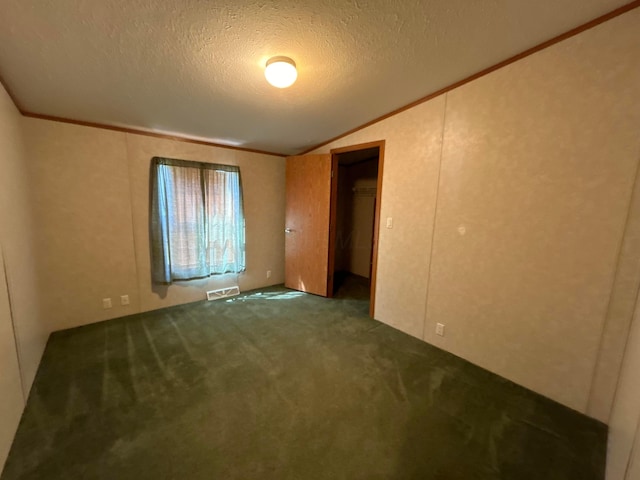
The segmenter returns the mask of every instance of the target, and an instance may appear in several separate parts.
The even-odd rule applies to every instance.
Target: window
[[[175,280],[186,280],[206,277],[217,274],[238,273],[245,270],[245,229],[240,172],[239,167],[154,157],[151,168],[151,242],[152,280],[158,283],[170,283]]]

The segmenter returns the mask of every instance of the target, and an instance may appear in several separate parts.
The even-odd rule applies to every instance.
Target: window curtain
[[[239,167],[154,157],[152,161],[151,176],[151,220],[150,225],[152,272],[152,280],[157,283],[170,283],[175,280],[184,280],[202,278],[217,274],[238,273],[245,270],[245,225],[243,209],[241,180]]]

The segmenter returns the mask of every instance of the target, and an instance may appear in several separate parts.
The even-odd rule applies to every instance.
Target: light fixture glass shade
[[[270,58],[267,62],[265,70],[265,77],[270,84],[278,88],[286,88],[292,85],[297,80],[297,73],[296,66],[293,60],[287,57],[278,56]]]

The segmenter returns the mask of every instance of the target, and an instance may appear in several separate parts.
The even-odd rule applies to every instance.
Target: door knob
[[[285,228],[285,233],[290,233],[294,232],[294,230],[289,228]]]

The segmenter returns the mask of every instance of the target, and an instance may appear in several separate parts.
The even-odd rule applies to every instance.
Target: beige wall
[[[636,443],[630,457],[629,468],[627,472],[627,476],[625,480],[634,480],[640,478],[640,448],[638,448],[638,444]],[[640,435],[640,428],[636,434],[636,436]]]
[[[588,410],[606,422],[608,419],[608,414],[612,408],[618,377],[615,373],[620,371],[631,322],[640,284],[640,177],[637,172],[624,235],[614,280],[612,293],[601,339],[599,360],[596,366]]]
[[[606,324],[621,338],[627,337],[624,325],[618,329],[613,326],[629,321],[629,309],[606,323],[607,313],[640,153],[640,10],[636,10],[319,149],[316,153],[343,146],[386,139],[380,223],[393,216],[393,228],[380,231],[375,317],[582,412],[606,421],[609,414],[606,402],[599,399],[611,396],[611,382],[593,383],[596,365],[618,354],[613,348],[599,349]],[[635,281],[626,281],[615,288],[626,299]],[[435,322],[446,323],[446,337],[434,336]],[[617,379],[617,370],[608,373]]]
[[[38,247],[42,258],[39,271],[41,283],[48,286],[41,294],[52,330],[67,328],[138,312],[204,299],[205,291],[239,283],[241,291],[283,282],[284,258],[284,158],[263,155],[36,119],[24,118],[23,123],[26,137],[36,216],[39,227]],[[243,184],[247,235],[247,271],[239,276],[227,276],[189,282],[177,282],[167,288],[152,286],[150,276],[148,224],[150,159],[159,156],[240,165]],[[102,298],[112,298],[113,309],[102,309]],[[130,296],[130,306],[120,306],[120,295]],[[271,278],[266,277],[266,270],[272,270]]]
[[[14,330],[11,316],[11,312],[4,268],[3,257],[0,253],[0,390],[2,394],[2,400],[0,404],[0,472],[1,472],[6,459],[25,404],[21,384],[18,356],[14,339]]]
[[[33,381],[49,333],[41,319],[39,305],[39,290],[35,273],[38,258],[33,247],[33,227],[31,206],[28,195],[28,183],[26,173],[26,159],[20,127],[20,115],[4,89],[0,86],[0,397],[0,472],[4,463],[27,396]]]

